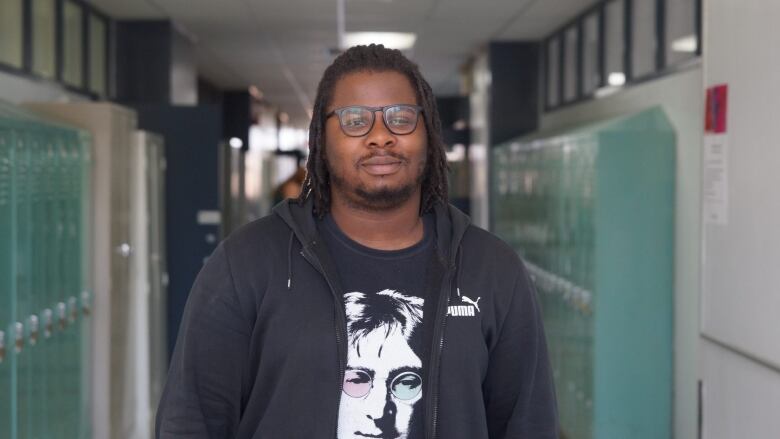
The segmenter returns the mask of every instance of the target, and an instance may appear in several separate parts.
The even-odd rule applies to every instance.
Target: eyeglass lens
[[[422,381],[420,376],[413,372],[404,372],[394,378],[389,389],[395,397],[401,400],[408,400],[414,398],[420,393]],[[372,385],[372,378],[367,372],[360,370],[346,370],[343,386],[343,391],[348,395],[354,398],[361,398],[367,395],[371,391]]]
[[[418,110],[415,106],[401,105],[384,107],[383,116],[386,127],[393,133],[400,135],[409,134],[415,130],[418,118]],[[366,107],[355,106],[353,107],[347,107],[341,110],[339,115],[341,127],[347,135],[354,136],[361,136],[367,134],[371,129],[374,123],[375,113]]]

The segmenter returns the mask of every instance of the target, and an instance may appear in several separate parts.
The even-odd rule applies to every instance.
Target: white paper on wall
[[[704,136],[703,161],[703,211],[705,223],[724,225],[728,224],[728,139],[727,134],[709,134]]]

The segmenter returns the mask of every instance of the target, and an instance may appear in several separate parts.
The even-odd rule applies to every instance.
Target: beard
[[[328,170],[332,188],[343,194],[350,206],[361,210],[374,211],[387,211],[397,208],[410,199],[417,189],[421,187],[425,174],[427,160],[423,160],[418,167],[415,178],[397,187],[389,187],[385,186],[374,189],[370,189],[360,181],[349,181],[339,169],[333,167],[325,158],[326,166]],[[401,160],[404,166],[408,166],[410,162],[407,158],[395,153],[388,153],[391,157]],[[368,155],[357,162],[356,169],[362,161],[375,155]]]

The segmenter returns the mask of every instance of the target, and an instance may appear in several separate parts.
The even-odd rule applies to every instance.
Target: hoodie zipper
[[[333,430],[333,437],[336,438],[338,434],[338,414],[345,370],[344,359],[342,353],[343,349],[342,332],[346,333],[346,318],[344,309],[334,286],[316,256],[311,253],[308,246],[303,248],[302,256],[316,269],[317,269],[324,278],[330,289],[334,298],[335,304],[336,317],[334,321],[338,358],[338,365],[337,400],[337,410]],[[316,241],[312,241],[311,245],[316,245]]]
[[[429,378],[431,381],[430,386],[433,390],[429,403],[432,407],[429,411],[430,421],[430,437],[427,439],[436,439],[437,433],[439,390],[438,382],[441,357],[444,345],[444,331],[446,324],[447,309],[448,309],[451,290],[451,281],[454,268],[452,265],[446,274],[441,287],[440,296],[444,296],[439,298],[441,305],[439,307],[440,324],[436,326],[435,332],[433,338],[434,342],[431,359]]]

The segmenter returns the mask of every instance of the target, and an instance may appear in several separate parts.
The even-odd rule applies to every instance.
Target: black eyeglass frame
[[[327,119],[334,115],[338,116],[340,128],[344,134],[350,137],[362,137],[366,135],[371,131],[376,120],[375,113],[378,111],[382,111],[383,115],[382,119],[387,129],[392,133],[396,135],[407,135],[413,133],[416,129],[421,115],[424,111],[423,107],[419,105],[407,104],[392,104],[380,107],[376,107],[357,105],[353,105],[337,108],[326,114],[325,117]],[[387,121],[387,109],[395,107],[407,107],[414,108],[417,112],[417,118],[415,119],[414,126],[409,132],[403,133],[396,133]],[[368,110],[371,115],[371,120],[367,130],[364,134],[357,135],[348,133],[343,125],[341,117],[342,113],[347,110],[357,108]]]

